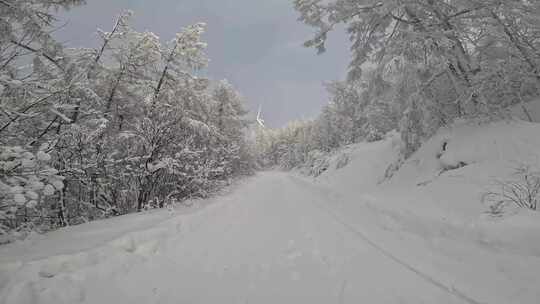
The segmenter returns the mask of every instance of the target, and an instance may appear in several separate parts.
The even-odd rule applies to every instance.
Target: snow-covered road
[[[130,297],[130,303],[356,303],[463,303],[454,296],[443,291],[416,274],[384,256],[320,208],[325,203],[324,198],[285,173],[268,172],[260,175],[236,191],[220,208],[198,223],[194,229],[163,253],[130,272],[126,277],[118,278],[117,284],[123,288],[110,291],[117,296],[120,291],[140,290]],[[148,286],[140,289],[134,286]]]
[[[128,303],[132,304],[165,303],[355,303],[478,303],[473,299],[418,268],[380,245],[378,241],[332,209],[332,195],[325,190],[290,174],[278,172],[266,172],[249,179],[216,203],[194,214],[177,216],[160,223],[156,227],[130,233],[97,249],[23,264],[13,263],[3,267],[13,273],[0,291],[0,303],[12,304],[25,303]]]

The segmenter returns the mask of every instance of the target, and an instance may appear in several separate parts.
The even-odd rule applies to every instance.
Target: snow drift
[[[537,241],[540,230],[540,213],[507,205],[504,216],[496,217],[489,215],[490,207],[482,199],[486,192],[499,190],[497,182],[512,180],[517,169],[524,166],[536,168],[540,165],[540,124],[516,120],[487,122],[472,121],[459,121],[450,127],[442,129],[407,160],[389,177],[391,165],[399,162],[399,135],[390,133],[385,140],[373,143],[361,143],[344,148],[330,158],[329,169],[318,178],[318,183],[323,183],[353,199],[371,202],[372,207],[390,214],[404,224],[404,228],[414,231],[424,236],[439,236],[454,233],[454,237],[486,243],[511,251],[540,256],[540,245]],[[345,157],[349,160],[347,166],[340,168],[339,161]]]

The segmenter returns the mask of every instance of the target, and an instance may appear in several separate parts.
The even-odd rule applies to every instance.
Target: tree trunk
[[[165,78],[169,69],[169,65],[170,65],[174,58],[174,55],[178,46],[178,41],[176,41],[174,46],[169,55],[167,59],[167,61],[159,79],[157,87],[155,88],[153,101],[152,104],[152,108],[154,108],[160,93],[163,85],[165,81]]]

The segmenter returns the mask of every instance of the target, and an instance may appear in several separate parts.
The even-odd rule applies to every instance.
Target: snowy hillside
[[[380,233],[407,243],[406,247],[395,246],[400,242],[388,246],[397,252],[402,251],[403,255],[413,255],[418,262],[433,259],[434,255],[420,245],[427,241],[431,250],[454,260],[455,264],[434,263],[430,265],[445,274],[459,273],[467,280],[488,282],[486,275],[501,279],[508,274],[513,278],[497,288],[493,286],[484,290],[500,296],[504,289],[522,288],[522,292],[537,293],[529,302],[517,297],[505,303],[534,303],[538,297],[536,285],[540,282],[539,268],[540,256],[540,246],[538,240],[540,233],[540,213],[507,205],[502,214],[491,214],[489,207],[482,199],[486,192],[500,190],[499,181],[516,181],[515,169],[527,165],[537,169],[540,164],[540,124],[518,121],[503,121],[488,123],[457,123],[454,127],[442,130],[401,166],[391,179],[383,179],[389,162],[396,161],[399,141],[394,135],[381,142],[352,145],[333,156],[328,170],[315,179],[316,183],[338,192],[341,202],[333,206],[350,221],[361,222],[362,227],[370,227],[369,222],[383,230],[374,229],[372,233]],[[349,159],[348,166],[338,169],[343,158]],[[496,303],[495,299],[485,303]],[[521,282],[526,278],[530,283]],[[391,235],[397,231],[399,236]],[[371,211],[366,216],[366,209]]]
[[[529,254],[540,255],[540,245],[535,241],[540,230],[540,213],[518,208],[508,205],[499,216],[489,215],[490,205],[483,198],[488,192],[501,190],[498,182],[516,179],[515,173],[517,169],[527,166],[537,169],[540,164],[540,124],[516,120],[486,123],[462,122],[441,131],[426,143],[394,173],[391,178],[386,177],[388,166],[398,159],[399,139],[393,135],[383,141],[374,143],[362,143],[348,147],[333,157],[329,170],[322,174],[317,181],[350,196],[361,195],[360,199],[372,200],[372,205],[397,215],[409,215],[408,223],[422,233],[432,236],[450,233],[446,231],[439,232],[435,227],[442,225],[448,225],[464,238],[473,238],[479,241],[491,242],[493,246],[505,246],[509,250],[523,250]],[[336,169],[344,154],[349,161],[348,165],[340,169]],[[428,223],[417,222],[418,217],[430,221]]]

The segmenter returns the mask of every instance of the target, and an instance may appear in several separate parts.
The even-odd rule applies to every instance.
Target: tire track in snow
[[[392,252],[387,250],[375,242],[366,234],[345,221],[337,213],[326,207],[315,202],[311,202],[314,206],[328,215],[337,223],[343,226],[345,229],[358,237],[370,246],[387,258],[415,274],[422,279],[433,286],[463,301],[468,304],[488,304],[474,299],[452,286],[447,286],[447,285],[396,256]],[[294,176],[289,176],[297,185],[306,184],[310,187],[315,187],[315,186]]]

